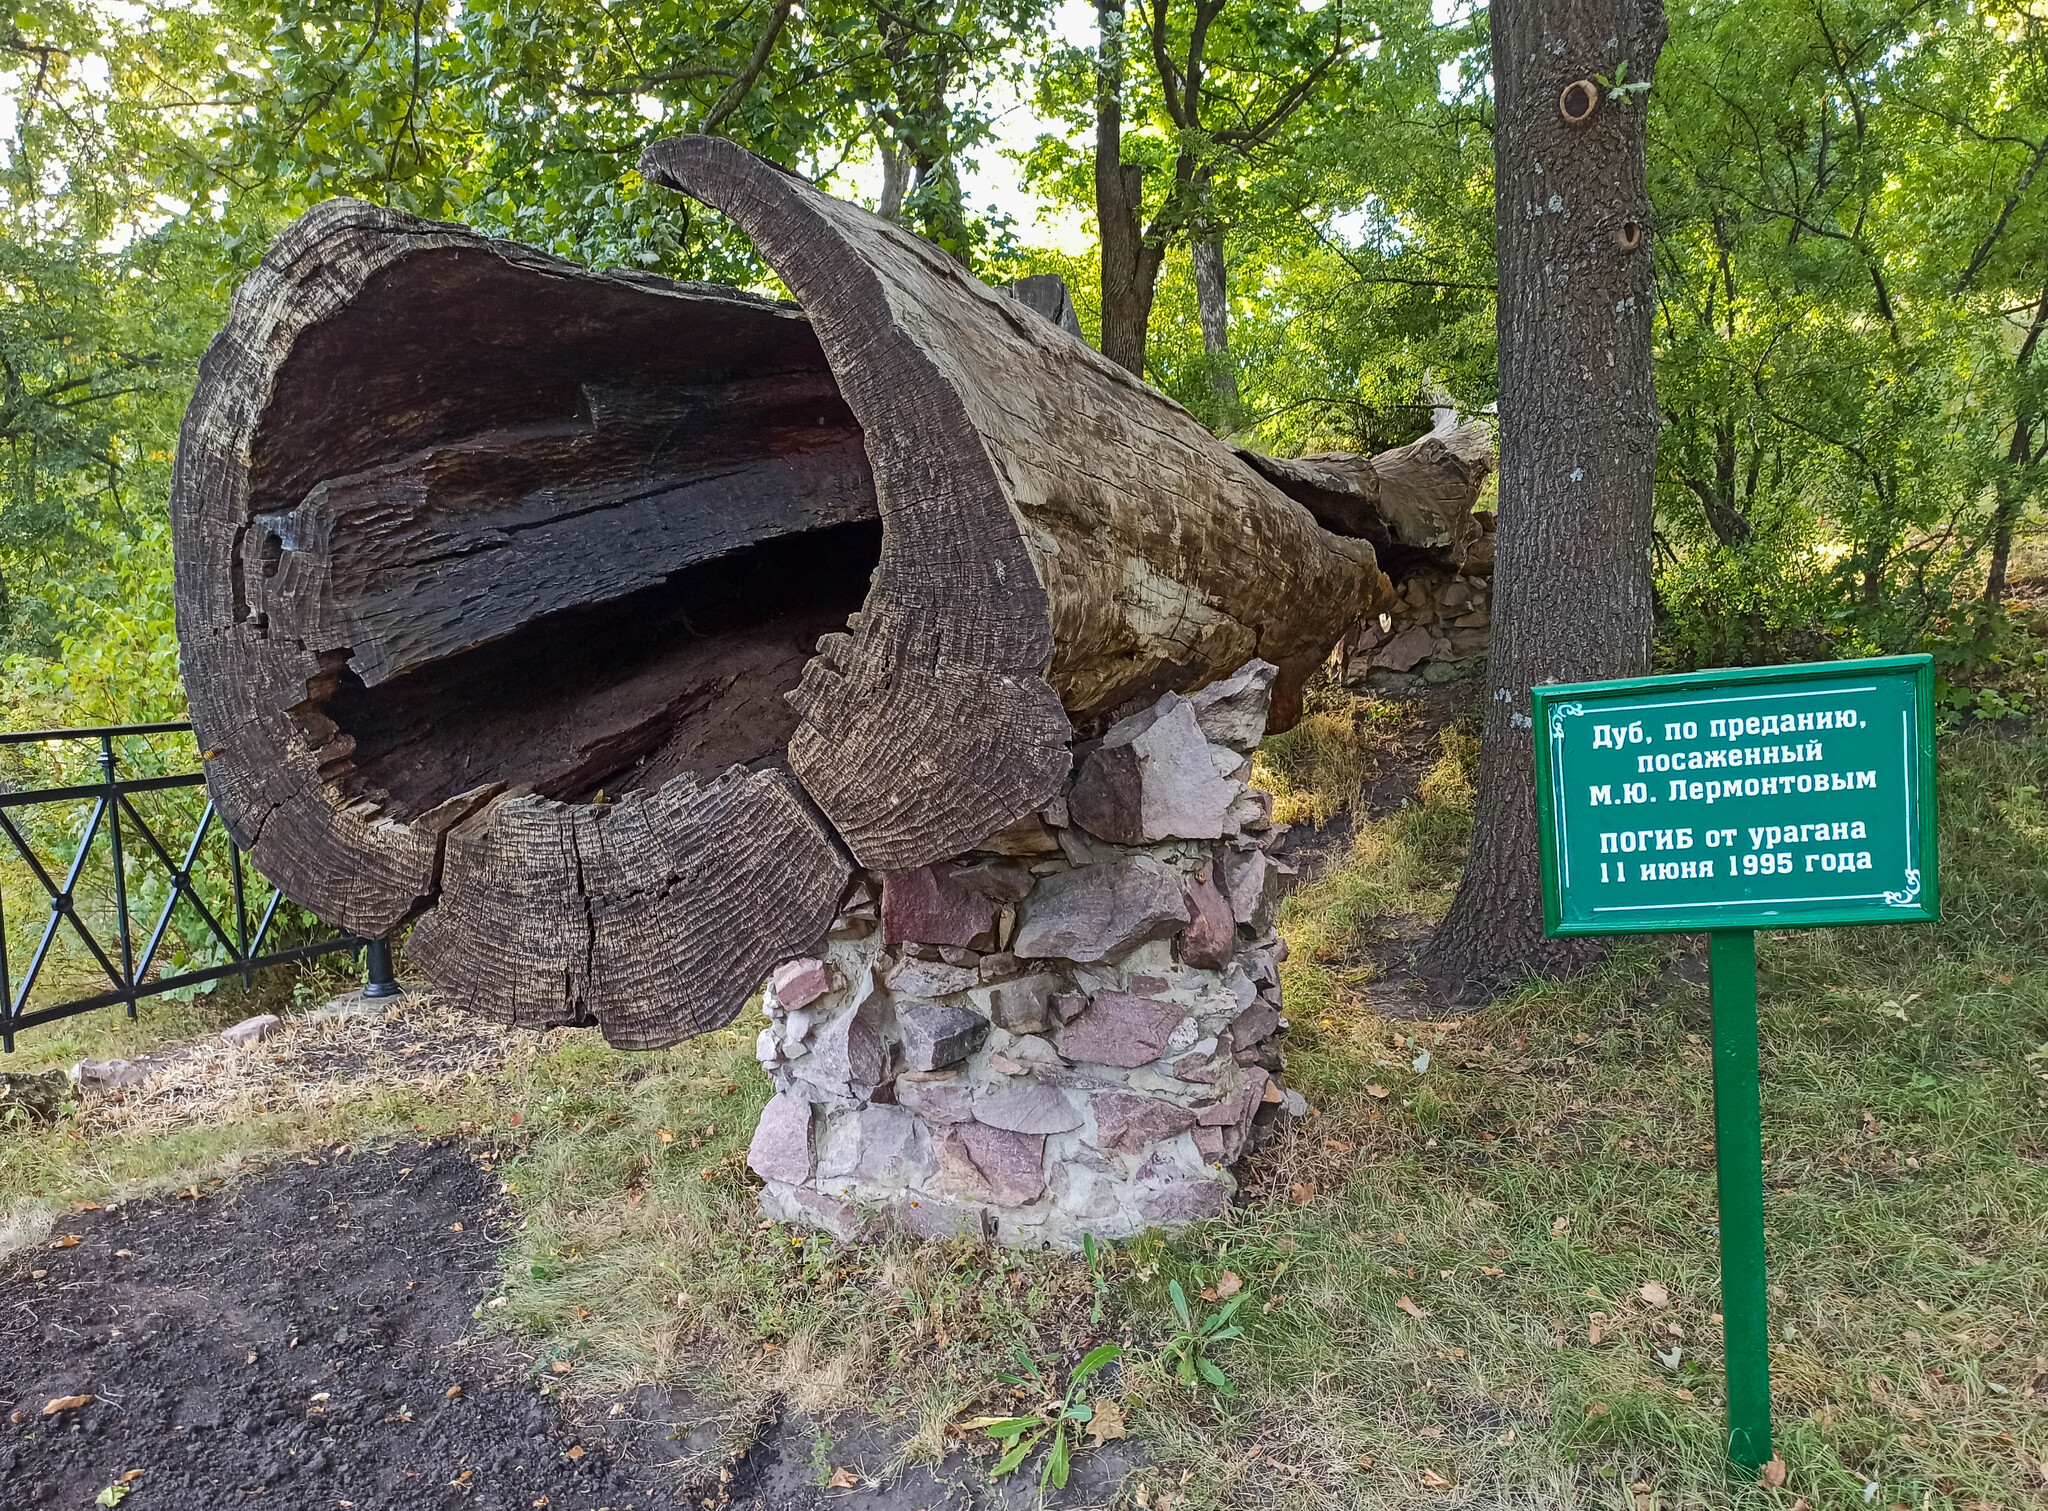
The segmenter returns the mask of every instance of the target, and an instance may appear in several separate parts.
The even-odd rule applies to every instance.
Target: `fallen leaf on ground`
[[[78,1246],[82,1240],[81,1235],[69,1234],[62,1236],[54,1246],[67,1249]]]
[[[1290,1188],[1290,1198],[1295,1205],[1307,1205],[1313,1202],[1317,1194],[1317,1186],[1313,1183],[1294,1183]]]
[[[585,1455],[585,1450],[579,1445],[571,1447],[567,1452],[567,1457],[572,1461],[580,1461]]]
[[[131,1484],[143,1477],[144,1471],[138,1468],[127,1471],[121,1477],[120,1483]]]
[[[1362,1469],[1369,1469],[1374,1466],[1375,1460],[1372,1455],[1367,1454],[1358,1456],[1357,1463],[1358,1467]]]
[[[1367,1094],[1375,1099],[1385,1099],[1391,1094],[1389,1088],[1378,1084],[1369,1084],[1366,1088]]]
[[[1325,1139],[1322,1147],[1339,1154],[1347,1154],[1353,1151],[1355,1144],[1347,1141],[1332,1139]]]
[[[460,1222],[455,1222],[450,1225],[451,1231],[458,1233],[464,1232],[464,1225]]]
[[[675,1140],[675,1134],[671,1131],[666,1129],[658,1130],[659,1139],[664,1143],[673,1143]]]
[[[858,1477],[848,1469],[841,1467],[835,1469],[826,1482],[826,1488],[847,1489],[856,1487],[860,1482]]]
[[[1587,1412],[1587,1418],[1605,1417],[1610,1414],[1610,1408],[1606,1402],[1595,1401],[1589,1405]]]
[[[1505,1271],[1501,1267],[1490,1265],[1481,1265],[1481,1273],[1487,1276],[1496,1278],[1504,1275]]]
[[[1227,1299],[1237,1294],[1242,1288],[1241,1278],[1233,1271],[1225,1270],[1219,1278],[1214,1289],[1218,1299]]]
[[[463,1387],[459,1384],[449,1386],[444,1394],[446,1399],[452,1400],[459,1399],[463,1393]]]
[[[42,1416],[50,1416],[61,1412],[81,1409],[90,1404],[95,1398],[91,1393],[58,1397],[47,1402],[42,1409]]]
[[[1403,1295],[1396,1301],[1396,1307],[1418,1320],[1429,1318],[1432,1314],[1412,1300],[1409,1296]]]
[[[1106,1400],[1095,1402],[1092,1416],[1085,1430],[1095,1441],[1097,1448],[1108,1441],[1126,1438],[1126,1425],[1120,1403]]]
[[[1553,1237],[1561,1236],[1570,1230],[1571,1220],[1568,1216],[1559,1216],[1553,1220],[1550,1230]]]
[[[556,1360],[551,1365],[552,1373],[559,1375],[570,1373],[574,1366],[569,1360]]]
[[[1421,1482],[1425,1488],[1436,1491],[1448,1491],[1454,1487],[1454,1481],[1445,1478],[1430,1470],[1426,1469],[1421,1472]]]
[[[1764,1485],[1775,1488],[1784,1486],[1787,1480],[1788,1469],[1780,1454],[1774,1453],[1773,1458],[1762,1466],[1759,1471],[1759,1478]]]
[[[629,1208],[637,1208],[645,1198],[646,1190],[639,1188],[635,1188],[627,1192],[627,1204]]]
[[[1645,1303],[1653,1307],[1663,1307],[1669,1303],[1669,1292],[1661,1282],[1651,1280],[1644,1283],[1639,1289],[1638,1294]]]

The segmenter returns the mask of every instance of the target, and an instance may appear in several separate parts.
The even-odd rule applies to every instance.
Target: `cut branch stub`
[[[172,502],[183,662],[214,795],[231,830],[286,893],[339,925],[378,937],[413,922],[409,956],[470,1007],[522,1025],[596,1021],[615,1044],[649,1048],[727,1023],[775,962],[815,948],[837,910],[854,864],[898,872],[974,848],[1060,795],[1074,738],[1170,688],[1192,690],[1260,656],[1280,667],[1273,727],[1293,721],[1304,679],[1346,629],[1389,596],[1369,537],[1393,538],[1379,516],[1332,530],[1173,403],[924,242],[717,139],[659,143],[646,170],[732,216],[804,307],[631,274],[594,274],[532,250],[348,201],[318,207],[283,236],[239,293],[187,414]]]

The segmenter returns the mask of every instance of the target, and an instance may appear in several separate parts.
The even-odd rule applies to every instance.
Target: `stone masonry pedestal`
[[[757,1053],[776,1088],[749,1149],[767,1215],[852,1237],[893,1221],[918,1237],[992,1237],[1005,1244],[1078,1246],[1084,1233],[1111,1240],[1220,1213],[1237,1187],[1231,1171],[1260,1123],[1307,1111],[1299,1094],[1284,1087],[1275,909],[1292,870],[1272,855],[1286,829],[1272,824],[1270,799],[1246,785],[1275,670],[1257,661],[1190,697],[1171,694],[1076,749],[1076,773],[1062,799],[952,860],[903,872],[859,875],[822,949],[778,966],[765,993]]]

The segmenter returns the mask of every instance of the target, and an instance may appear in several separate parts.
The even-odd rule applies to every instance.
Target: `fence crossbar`
[[[225,883],[233,909],[232,928],[200,892],[200,874],[219,815],[209,798],[188,840],[145,818],[132,799],[139,794],[205,786],[199,770],[136,777],[122,776],[115,741],[141,735],[190,733],[189,722],[169,722],[0,734],[0,747],[92,741],[102,773],[101,781],[0,792],[0,833],[40,888],[50,913],[17,977],[7,938],[7,898],[0,891],[0,1047],[11,1053],[19,1030],[120,1003],[134,1016],[138,1000],[238,975],[247,983],[255,970],[363,948],[367,941],[347,932],[265,952],[286,897],[274,886],[259,914],[252,910],[245,854],[227,834]],[[30,999],[67,924],[106,979],[108,988],[54,1004],[29,1007]],[[16,820],[38,806],[90,803],[60,878]],[[112,903],[118,939],[118,963],[83,914],[78,895],[96,846],[103,843],[112,874]],[[189,906],[217,948],[215,962],[170,974],[155,974],[181,901]],[[153,919],[134,920],[130,868],[137,865],[160,867],[170,882],[169,894]],[[136,923],[150,924],[138,958]]]

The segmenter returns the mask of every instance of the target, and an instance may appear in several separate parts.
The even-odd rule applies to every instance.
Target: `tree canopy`
[[[633,166],[647,141],[711,129],[894,216],[992,280],[1043,270],[1066,274],[1091,337],[1104,335],[1099,261],[979,202],[975,185],[1000,178],[1028,202],[1096,219],[1106,37],[1119,47],[1114,154],[1132,186],[1134,257],[1152,263],[1139,357],[1146,376],[1216,428],[1266,450],[1375,449],[1420,433],[1440,392],[1471,413],[1495,401],[1492,115],[1486,10],[1410,0],[1068,0],[808,0],[488,0],[26,0],[0,22],[0,626],[11,700],[69,718],[169,713],[178,707],[163,506],[178,421],[197,361],[236,283],[287,221],[325,197],[351,195],[469,224],[591,263],[767,286],[751,248],[717,217],[640,181]],[[1996,652],[2013,544],[2038,521],[2048,443],[2040,346],[2048,315],[2048,18],[2022,0],[1726,0],[1676,10],[1646,110],[1657,288],[1655,373],[1666,425],[1659,452],[1656,562],[1661,655],[1690,665],[1937,646],[1957,666]],[[998,114],[1015,98],[1042,124],[1021,152],[998,144]]]

